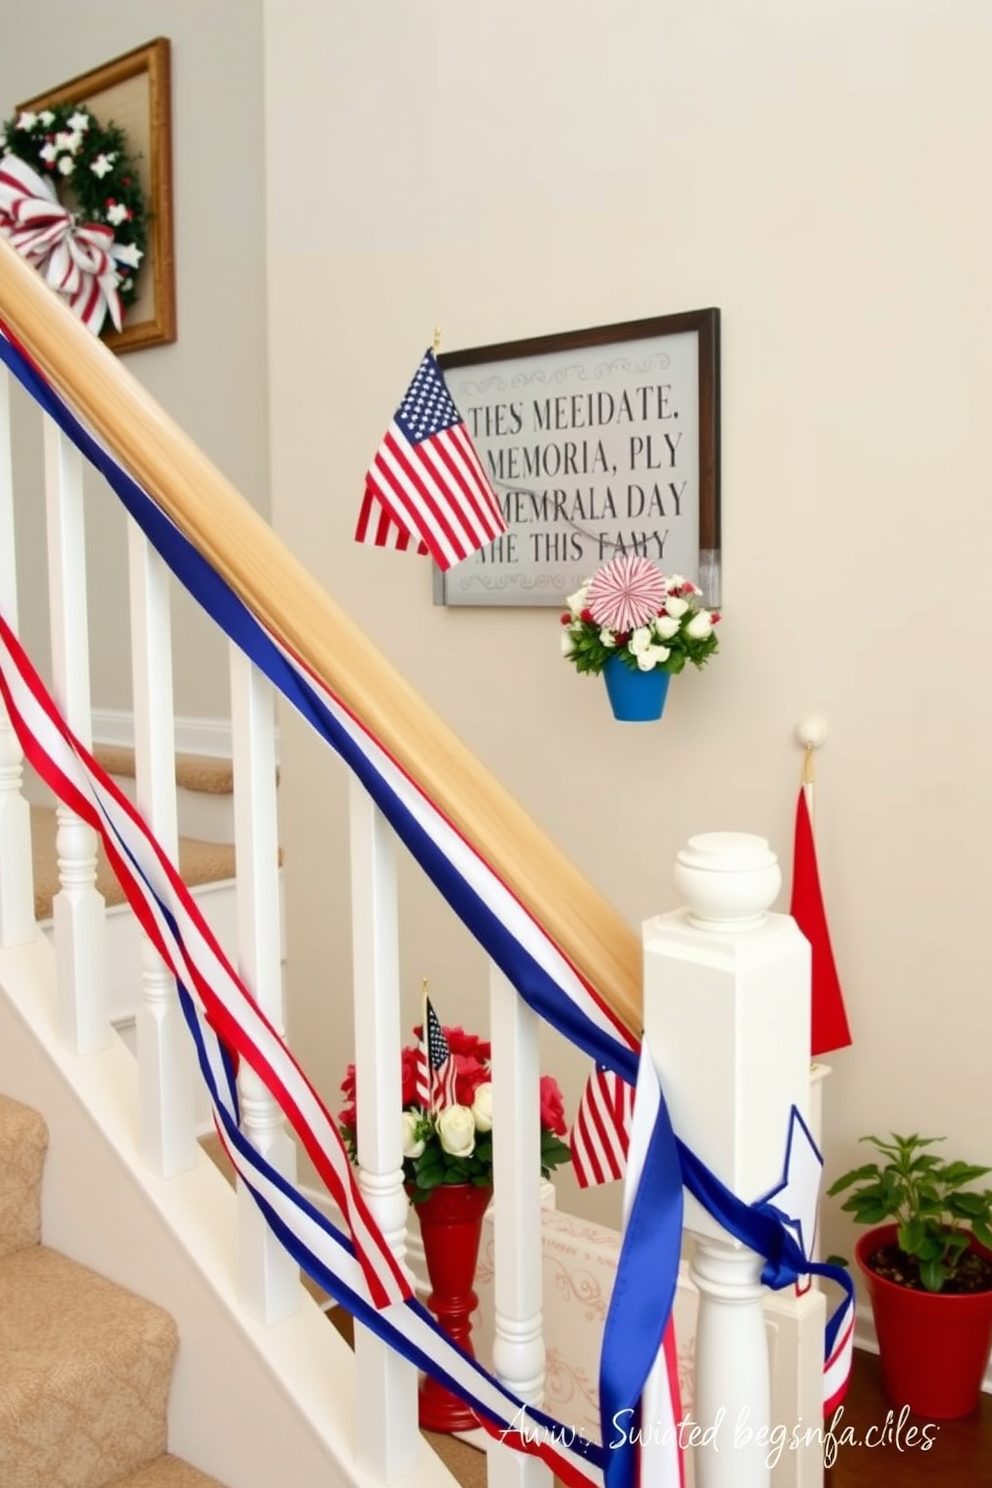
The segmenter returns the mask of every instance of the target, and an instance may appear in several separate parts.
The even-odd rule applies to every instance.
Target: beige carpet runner
[[[218,1482],[167,1452],[167,1404],[178,1340],[177,1328],[170,1314],[41,1244],[40,1191],[49,1133],[40,1114],[0,1095],[0,1486],[11,1488],[221,1488]]]

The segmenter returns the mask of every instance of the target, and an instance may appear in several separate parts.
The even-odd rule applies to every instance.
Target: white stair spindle
[[[676,882],[688,908],[648,920],[644,926],[644,1029],[677,1134],[732,1191],[748,1203],[760,1198],[782,1182],[791,1107],[806,1118],[809,1109],[810,947],[789,916],[766,913],[782,883],[777,861],[764,839],[740,833],[709,833],[692,839],[677,857]],[[699,1289],[694,1420],[710,1436],[695,1450],[696,1488],[770,1488],[771,1470],[769,1356],[763,1304],[762,1259],[736,1241],[688,1194],[684,1226],[695,1238],[690,1274]]]
[[[66,807],[57,806],[57,846],[60,886],[52,905],[58,968],[58,1024],[60,1040],[75,1053],[84,1054],[106,1046],[110,1042],[105,943],[105,901],[96,886],[97,833]],[[89,672],[82,460],[80,453],[46,416],[44,428],[45,473],[54,694],[64,717],[80,741],[89,748],[92,736]]]
[[[134,521],[128,518],[128,530],[137,806],[172,863],[178,863],[178,843],[169,580],[167,568]],[[145,1162],[162,1177],[170,1177],[193,1166],[197,1153],[193,1091],[193,1048],[180,1008],[174,977],[150,940],[142,933],[140,961],[143,996],[135,1019],[140,1099],[140,1142]]]
[[[29,807],[22,793],[22,752],[4,705],[0,698],[0,946],[8,947],[29,942],[35,938],[33,874]],[[9,375],[5,368],[0,368],[0,612],[15,633],[18,627],[12,454],[10,434]]]
[[[239,970],[261,1010],[280,1034],[284,1031],[278,841],[276,798],[275,718],[272,686],[234,643],[230,647]],[[249,1192],[238,1180],[239,1275],[242,1300],[259,1320],[270,1325],[296,1312],[301,1301],[299,1268],[272,1232]],[[245,1063],[239,1075],[243,1133],[278,1172],[293,1183],[296,1177],[296,1150],[279,1107],[259,1077]]]
[[[354,776],[350,780],[350,823],[359,1182],[370,1209],[400,1262],[405,1260],[408,1201],[403,1187],[401,1047],[395,842],[390,826]],[[418,1425],[417,1373],[414,1367],[359,1324],[355,1330],[356,1370],[356,1457],[360,1466],[382,1483],[391,1483],[415,1467],[422,1451]]]
[[[493,1372],[509,1388],[529,1404],[542,1404],[545,1373],[545,1354],[542,1330],[542,1266],[538,1017],[523,1001],[495,963],[490,963],[490,1006],[493,1080],[494,1244],[495,1251]],[[538,1459],[495,1443],[488,1451],[488,1488],[540,1488],[551,1483],[552,1471]]]

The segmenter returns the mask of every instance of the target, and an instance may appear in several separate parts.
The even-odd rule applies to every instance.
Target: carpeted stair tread
[[[224,1488],[217,1479],[203,1473],[185,1461],[170,1454],[165,1454],[153,1462],[108,1486],[108,1488]]]
[[[36,919],[45,920],[52,916],[52,901],[59,888],[56,849],[57,819],[54,808],[31,806],[31,823]],[[179,843],[179,868],[184,882],[190,887],[233,879],[235,875],[235,851],[232,844],[218,844],[181,836]],[[109,906],[124,904],[124,894],[107,860],[101,844],[98,849],[97,886]]]
[[[167,1403],[179,1335],[169,1313],[44,1245],[30,1246],[0,1259],[0,1483],[5,1488],[103,1488],[161,1457],[167,1446]]]
[[[231,794],[233,790],[233,766],[230,759],[184,753],[177,753],[175,757],[176,785],[181,788],[212,794]],[[136,773],[134,749],[124,746],[100,743],[93,747],[94,757],[107,773],[114,776],[134,778]]]
[[[39,1243],[41,1235],[40,1195],[42,1174],[48,1143],[47,1123],[35,1110],[0,1094],[0,1257]]]

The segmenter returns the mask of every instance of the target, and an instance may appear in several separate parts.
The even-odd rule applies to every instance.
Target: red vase
[[[880,1362],[886,1392],[894,1405],[908,1405],[913,1412],[933,1420],[955,1419],[970,1414],[978,1406],[983,1378],[992,1347],[992,1291],[958,1295],[915,1291],[883,1278],[869,1268],[867,1260],[878,1247],[895,1243],[897,1230],[892,1223],[870,1230],[857,1241],[855,1255],[869,1292],[879,1348]],[[973,1247],[991,1260],[990,1252],[973,1240]]]
[[[471,1318],[479,1300],[473,1288],[481,1239],[483,1217],[492,1196],[492,1189],[469,1184],[439,1185],[426,1200],[413,1206],[419,1219],[428,1274],[432,1290],[426,1304],[446,1333],[468,1354],[475,1357],[471,1337]],[[421,1384],[419,1398],[419,1421],[422,1428],[447,1434],[471,1430],[480,1425],[473,1411],[441,1383],[428,1375]]]

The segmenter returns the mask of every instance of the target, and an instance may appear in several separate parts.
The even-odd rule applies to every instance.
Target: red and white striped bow
[[[8,154],[0,158],[0,234],[41,273],[50,287],[67,299],[71,309],[95,335],[99,335],[108,312],[116,329],[121,330],[122,316],[115,260],[132,257],[132,249],[115,243],[112,228],[101,224],[78,222],[76,216],[59,202],[52,185],[18,157]]]

